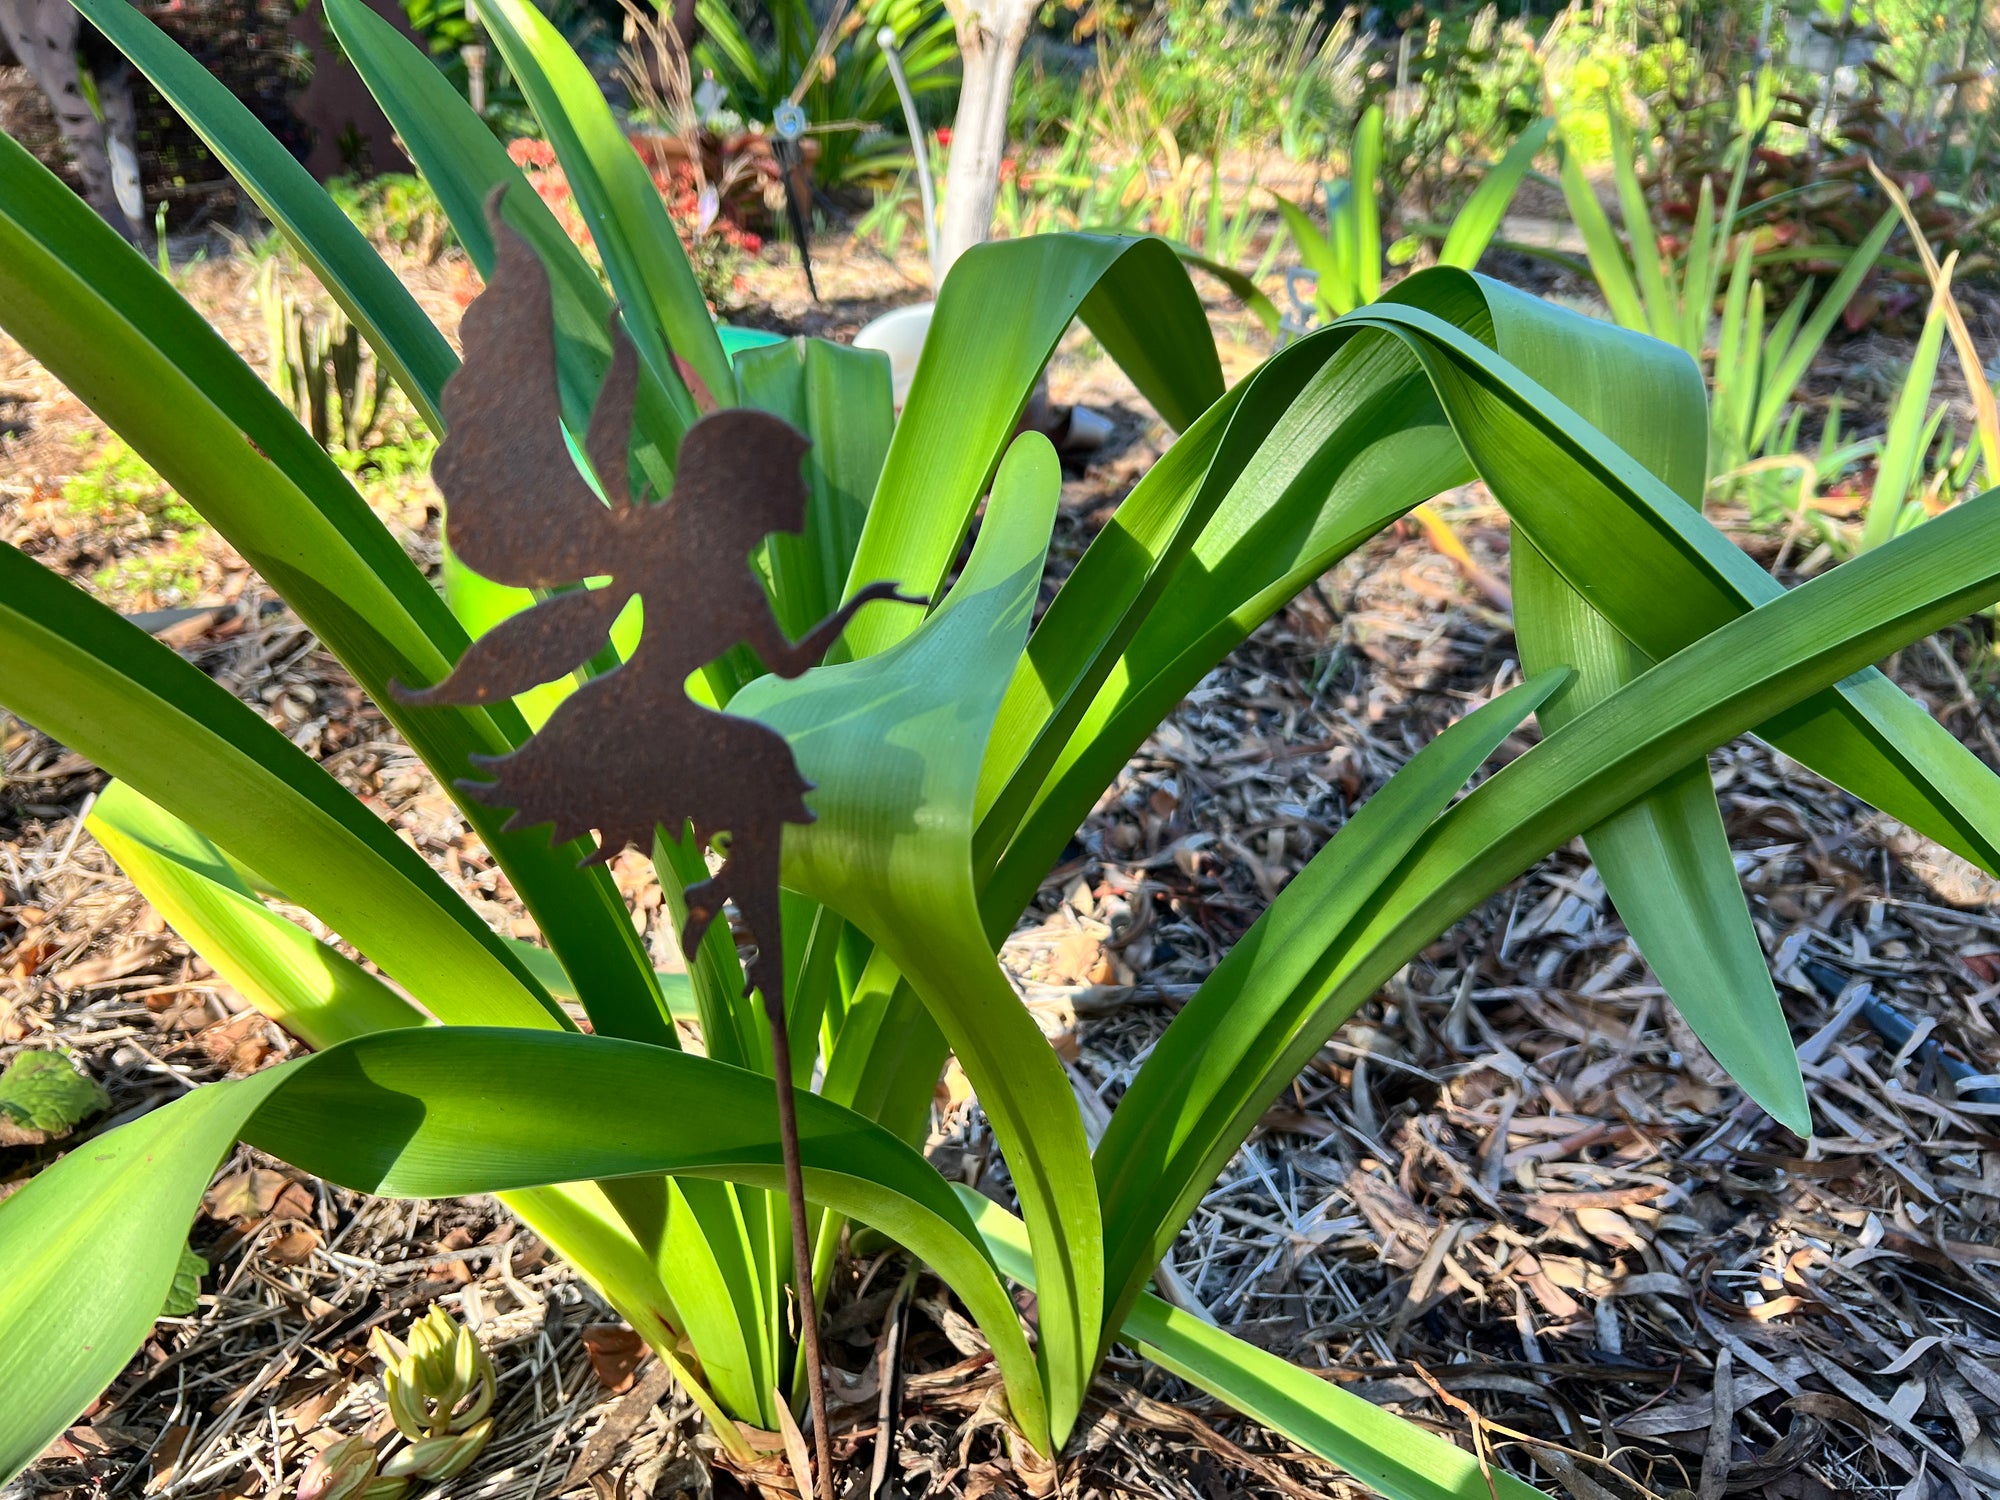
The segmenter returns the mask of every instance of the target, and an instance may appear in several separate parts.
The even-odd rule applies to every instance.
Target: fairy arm
[[[583,589],[555,595],[500,623],[472,643],[446,678],[428,689],[414,691],[393,683],[393,691],[399,701],[417,706],[476,705],[507,698],[564,675],[595,655],[607,643],[612,625],[633,591],[615,588]]]
[[[784,678],[794,678],[819,663],[859,609],[870,602],[885,600],[927,607],[929,600],[902,594],[894,583],[880,582],[869,584],[799,640],[792,642],[769,613],[760,613],[755,632],[747,642],[769,669]]]

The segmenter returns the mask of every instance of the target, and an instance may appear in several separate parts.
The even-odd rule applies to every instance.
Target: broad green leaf
[[[1147,1221],[1130,1188],[1117,1196],[1113,1185],[1137,1181],[1158,1201],[1191,1207],[1262,1110],[1288,1083],[1305,1057],[1423,946],[1540,858],[1677,774],[1716,746],[1885,655],[2000,597],[2000,491],[1993,491],[1733,621],[1581,713],[1431,822],[1385,874],[1376,871],[1341,892],[1343,916],[1328,913],[1299,942],[1300,992],[1285,997],[1283,1016],[1296,1020],[1294,1046],[1257,1074],[1228,1080],[1251,1104],[1228,1120],[1206,1119],[1171,1158],[1156,1146],[1136,1164],[1127,1141],[1146,1142],[1146,1115],[1174,1107],[1182,1095],[1147,1073],[1190,1050],[1174,1031],[1185,1026],[1201,1040],[1202,1001],[1183,1009],[1134,1080],[1099,1151],[1100,1178],[1107,1186],[1107,1217],[1122,1225]],[[1142,1282],[1154,1265],[1123,1239],[1111,1241],[1111,1262]],[[1208,984],[1226,994],[1225,979],[1257,965],[1259,948],[1240,961],[1241,943]],[[1153,1231],[1154,1253],[1171,1239],[1185,1217],[1185,1209]],[[1164,1101],[1120,1129],[1126,1110],[1157,1095]],[[1324,880],[1310,863],[1285,894]],[[1344,852],[1338,839],[1318,859]]]
[[[1605,441],[1511,359],[1582,384],[1600,383],[1639,414],[1682,409],[1696,377],[1689,362],[1659,364],[1645,342],[1449,269],[1408,279],[1385,301],[1289,348],[1249,382],[1233,421],[1267,424],[1255,447],[1261,469],[1230,477],[1228,495],[1166,580],[1141,584],[1178,517],[1214,479],[1201,463],[1148,477],[1095,542],[1057,600],[1030,651],[1040,683],[1017,684],[999,753],[1011,754],[1037,727],[1032,713],[1016,720],[1022,691],[1052,706],[1103,681],[1021,822],[985,892],[990,929],[1003,932],[1104,786],[1162,715],[1256,624],[1347,551],[1420,499],[1482,475],[1567,577],[1589,586],[1591,603],[1658,660],[1780,588],[1663,482]],[[1782,748],[1959,851],[1992,862],[2000,802],[1993,776],[1880,674],[1871,671],[1764,729]],[[1662,454],[1679,442],[1678,472],[1699,474],[1701,435],[1661,421]],[[1121,624],[1121,610],[1157,587],[1177,605]],[[1258,410],[1255,389],[1265,379],[1286,408],[1279,419]],[[1301,388],[1280,360],[1316,361],[1320,367]],[[1404,351],[1372,340],[1367,328],[1395,329]],[[1129,639],[1110,666],[1094,653]]]
[[[1926,420],[1947,324],[1949,289],[1942,286],[1932,301],[1906,375],[1894,402],[1867,508],[1859,545],[1864,551],[1880,545],[1896,532],[1912,489],[1919,478],[1919,463],[1926,446]]]
[[[1111,1309],[1104,1336],[1109,1340],[1189,1214],[1268,1105],[1267,1078],[1294,1075],[1326,1041],[1315,1007],[1329,936],[1345,929],[1467,780],[1569,674],[1560,670],[1520,686],[1463,718],[1431,742],[1364,804],[1292,881],[1231,951],[1157,1042],[1114,1112],[1093,1161],[1103,1203]]]
[[[1284,228],[1293,241],[1301,264],[1317,277],[1316,301],[1323,310],[1337,315],[1352,309],[1349,268],[1341,264],[1329,235],[1321,233],[1306,210],[1278,195],[1271,194]]]
[[[1898,222],[1894,209],[1886,211],[1861,245],[1855,249],[1795,335],[1789,339],[1773,337],[1773,362],[1760,397],[1751,434],[1753,451],[1776,425],[1782,406],[1791,399],[1834,326],[1881,255]],[[1793,299],[1792,308],[1803,308],[1806,295],[1802,292]]]
[[[1697,760],[1584,835],[1589,853],[1633,939],[1699,1037],[1759,1105],[1799,1133],[1810,1133],[1810,1117],[1784,1014],[1748,911],[1705,760]],[[1696,512],[1702,498],[1707,447],[1701,381],[1685,353],[1616,337],[1624,355],[1616,381],[1594,361],[1537,349],[1520,329],[1510,347],[1543,371],[1553,392]],[[1567,665],[1577,679],[1537,712],[1544,730],[1556,728],[1648,670],[1655,663],[1578,593],[1538,550],[1530,530],[1516,526],[1510,548],[1515,621],[1524,670],[1536,673]]]
[[[9,1395],[0,1406],[0,1475],[10,1480],[37,1457],[93,1401],[139,1348],[171,1294],[191,1222],[215,1168],[236,1139],[242,1122],[285,1078],[284,1068],[235,1082],[204,1086],[70,1153],[0,1204],[0,1263],[8,1268],[0,1287],[0,1385]]]
[[[1051,1433],[1060,1444],[1076,1419],[1094,1360],[1102,1302],[1101,1221],[1081,1118],[1061,1063],[997,966],[980,921],[969,854],[979,769],[1000,701],[1026,638],[1060,489],[1059,465],[1047,440],[1031,434],[1017,440],[1000,468],[973,553],[950,595],[916,632],[885,651],[784,682],[767,677],[743,689],[731,707],[784,732],[808,781],[817,822],[787,832],[785,884],[828,904],[867,934],[921,996],[965,1068],[1006,1155],[1038,1255],[1040,1358],[1047,1378]]]
[[[1042,369],[1071,320],[1079,316],[1169,424],[1182,431],[1223,393],[1220,365],[1199,300],[1172,250],[1161,240],[1061,234],[987,243],[962,255],[947,278],[848,578],[849,595],[873,580],[895,580],[907,593],[934,595],[955,562],[972,514]],[[863,614],[845,633],[843,648],[864,657],[909,635],[919,622],[907,612],[883,610]],[[1024,305],[1022,287],[1038,289]]]
[[[442,1019],[534,1027],[568,1024],[500,941],[409,846],[266,721],[163,645],[11,548],[0,547],[0,701],[202,833],[300,905],[312,911],[395,977]]]
[[[1285,354],[1324,365],[1301,389],[1276,360],[1243,388],[1231,422],[1244,424],[1263,472],[1244,465],[1229,494],[1183,562],[1140,587],[1144,569],[1161,567],[1172,521],[1191,510],[1214,476],[1164,463],[1134,494],[1081,563],[1029,649],[1035,680],[1017,680],[994,754],[1010,753],[1067,694],[1104,682],[985,891],[989,932],[1004,931],[1101,787],[1166,708],[1268,612],[1344,551],[1421,497],[1479,471],[1532,535],[1566,557],[1566,576],[1590,575],[1597,604],[1659,656],[1779,589],[1678,495],[1464,329],[1482,333],[1578,392],[1597,389],[1632,416],[1628,436],[1687,494],[1700,484],[1703,444],[1693,365],[1604,325],[1552,312],[1491,284],[1444,270],[1413,279],[1397,292],[1451,320],[1384,302]],[[1915,812],[1919,823],[1948,837],[1971,816],[1999,828],[1992,776],[1902,695],[1873,675],[1843,686],[1833,729],[1774,726],[1790,749]],[[1126,639],[1118,610],[1160,588],[1176,610],[1146,613],[1108,676],[1102,654]],[[1723,849],[1708,838],[1704,894],[1681,891],[1689,912],[1721,909]],[[1405,379],[1398,353],[1349,330],[1371,325],[1398,328],[1428,374]],[[1734,599],[1727,612],[1682,619],[1671,636],[1660,628],[1701,587]],[[1896,724],[1894,736],[1840,740],[1845,713]],[[1277,427],[1258,432],[1260,380],[1286,403]],[[1440,418],[1449,416],[1480,468],[1468,472]],[[1750,974],[1739,917],[1734,968]],[[1008,761],[989,763],[987,797]],[[1503,313],[1497,334],[1481,327],[1493,312]],[[1410,378],[1435,380],[1434,392],[1418,390]],[[1783,1110],[1785,1093],[1758,1086]],[[1684,581],[1663,592],[1659,580],[1679,574]],[[1577,538],[1602,527],[1589,550]],[[981,832],[987,848],[1005,829]]]
[[[1383,151],[1384,114],[1380,104],[1371,105],[1364,113],[1356,129],[1350,163],[1350,199],[1352,219],[1354,289],[1358,305],[1374,301],[1381,291],[1383,257],[1377,200]]]
[[[1356,314],[1350,323],[1396,329],[1422,361],[1480,475],[1569,583],[1649,657],[1663,659],[1743,612],[1782,594],[1784,588],[1656,476],[1600,435],[1509,355],[1545,369],[1561,364],[1575,381],[1616,378],[1636,350],[1621,355],[1615,331],[1598,324],[1597,343],[1565,341],[1556,329],[1592,325],[1496,283],[1474,278],[1494,321],[1500,353],[1427,312],[1386,301]],[[1881,809],[1987,868],[2000,868],[2000,780],[1878,671],[1869,668],[1757,729],[1773,745]]]
[[[280,403],[139,255],[21,148],[0,137],[0,322],[216,527],[338,656],[443,782],[465,774],[471,753],[504,753],[527,729],[515,708],[408,710],[387,691],[390,681],[435,682],[465,648],[465,633],[407,556]],[[470,802],[464,809],[576,980],[597,1030],[671,1044],[671,1029],[642,951],[608,871],[575,872],[583,844],[552,850],[542,829],[503,833],[506,813]],[[201,809],[172,809],[213,835]]]
[[[251,878],[211,841],[122,782],[113,781],[93,804],[87,826],[144,896],[204,960],[248,1001],[294,1036],[318,1050],[373,1031],[425,1024],[424,1014],[352,960],[269,909],[256,893]]]
[[[810,500],[803,535],[777,534],[767,542],[767,563],[774,606],[781,626],[796,639],[838,608],[895,427],[888,357],[878,351],[860,350],[819,339],[797,339],[746,350],[735,358],[742,400],[787,420],[813,442],[804,466]]]
[[[37,1137],[49,1140],[67,1135],[86,1120],[110,1107],[110,1096],[96,1080],[79,1071],[66,1050],[22,1051],[0,1074],[0,1142],[15,1144]]]
[[[1741,889],[1706,760],[1685,766],[1647,795],[1585,832],[1588,851],[1635,943],[1699,1038],[1755,1102],[1802,1137],[1811,1133],[1810,1115],[1785,1016]],[[1577,670],[1577,681],[1537,715],[1546,730],[1556,728],[1642,674],[1654,664],[1583,601],[1519,531],[1513,540],[1510,576],[1523,664],[1530,672],[1565,663]]]
[[[1336,1381],[1293,1364],[1143,1292],[1126,1315],[1115,1338],[1135,1346],[1142,1356],[1338,1466],[1390,1500],[1534,1500],[1540,1493],[1497,1467],[1484,1474],[1478,1459],[1447,1440],[1343,1390]],[[1024,1227],[1016,1217],[968,1187],[958,1191],[1003,1274],[1032,1287],[1033,1271]]]
[[[14,1475],[98,1393],[138,1347],[171,1289],[189,1223],[218,1161],[239,1135],[315,1174],[360,1190],[405,1197],[543,1188],[574,1176],[613,1178],[669,1172],[778,1187],[783,1175],[770,1079],[680,1052],[575,1034],[450,1026],[382,1032],[240,1080],[204,1086],[69,1155],[0,1205],[0,1260],[9,1270],[0,1292],[0,1374],[11,1397],[0,1411],[0,1474]],[[1011,1302],[969,1217],[946,1182],[911,1148],[860,1117],[807,1093],[797,1101],[809,1196],[894,1237],[933,1266],[986,1331],[1026,1431],[1046,1442],[1033,1363]],[[602,1247],[621,1276],[619,1302],[630,1307],[641,1274],[619,1232],[581,1197],[530,1200],[564,1240]]]
[[[565,424],[580,440],[611,353],[608,321],[612,305],[598,277],[494,135],[427,56],[361,0],[330,0],[326,14],[348,57],[392,123],[441,204],[461,244],[482,276],[490,274],[495,253],[485,205],[494,188],[505,188],[502,215],[532,245],[550,272]],[[643,369],[636,413],[635,460],[656,493],[666,493],[684,420],[649,369]],[[529,594],[491,583],[447,561],[448,590],[453,598],[480,588],[509,597]],[[461,608],[460,616],[476,634],[478,628]]]
[[[391,269],[294,156],[217,77],[125,0],[75,0],[78,10],[143,72],[177,113],[199,134],[219,161],[279,229],[362,333],[434,432],[443,433],[436,406],[444,383],[458,365],[450,347]]]
[[[1646,315],[1646,327],[1656,338],[1678,345],[1681,335],[1680,308],[1661,265],[1658,237],[1638,174],[1638,162],[1630,129],[1614,101],[1606,95],[1605,110],[1610,129],[1612,175],[1626,231],[1632,271]]]

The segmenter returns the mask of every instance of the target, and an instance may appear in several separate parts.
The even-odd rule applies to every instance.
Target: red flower
[[[950,148],[953,133],[951,127],[939,127],[935,133],[936,139],[940,147]]]

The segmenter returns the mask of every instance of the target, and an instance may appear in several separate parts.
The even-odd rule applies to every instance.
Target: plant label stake
[[[697,705],[683,691],[689,675],[741,643],[779,675],[794,678],[819,661],[862,605],[883,598],[920,605],[888,583],[872,583],[796,642],[780,628],[747,559],[768,534],[804,530],[807,496],[799,468],[809,441],[778,417],[746,408],[709,411],[683,437],[671,496],[657,505],[631,495],[627,463],[640,366],[632,342],[614,327],[614,357],[590,417],[584,449],[608,506],[580,475],[562,436],[550,280],[534,250],[499,218],[500,188],[486,204],[497,248],[494,276],[463,319],[464,364],[442,393],[449,433],[437,452],[432,473],[448,504],[447,539],[462,562],[489,579],[522,588],[565,588],[479,637],[440,684],[397,696],[414,705],[483,705],[573,671],[607,646],[614,621],[632,598],[644,600],[644,632],[629,660],[577,688],[530,739],[508,755],[471,757],[493,780],[459,783],[475,799],[515,810],[506,829],[552,824],[555,843],[598,832],[590,864],[684,827],[724,856],[715,875],[688,888],[681,946],[690,959],[726,902],[733,900],[755,943],[744,992],[760,991],[771,1032],[801,1328],[823,1500],[832,1500],[830,1453],[786,1020],[779,875],[782,824],[815,821],[789,743],[760,722]]]

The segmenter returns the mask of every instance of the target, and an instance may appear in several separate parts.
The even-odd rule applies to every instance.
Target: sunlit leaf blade
[[[387,691],[391,681],[435,682],[465,648],[465,632],[385,528],[271,393],[137,253],[16,144],[0,136],[0,324],[135,449],[238,550],[348,669],[437,776],[448,784],[467,773],[469,755],[504,753],[527,731],[519,712],[505,702],[480,709],[408,710]],[[670,1027],[651,970],[607,870],[575,871],[584,843],[551,849],[544,829],[501,832],[507,813],[469,802],[464,809],[576,982],[598,1031],[666,1042]]]
[[[0,1289],[0,1385],[9,1395],[0,1406],[0,1476],[10,1479],[39,1455],[114,1377],[140,1345],[166,1302],[199,1200],[223,1154],[235,1141],[242,1119],[284,1079],[280,1069],[234,1083],[199,1089],[72,1152],[0,1204],[0,1261],[9,1271]]]
[[[1571,585],[1642,650],[1658,661],[1784,589],[1662,481],[1591,428],[1522,366],[1416,306],[1397,306],[1391,299],[1356,314],[1353,323],[1395,329],[1422,358],[1480,475]],[[1989,869],[2000,869],[2000,780],[1873,668],[1828,690],[1824,707],[1808,704],[1758,730],[1777,747],[1895,817]],[[1551,325],[1580,320],[1518,292],[1477,277],[1499,345],[1547,368],[1560,360],[1587,371],[1588,347],[1567,348]],[[1616,331],[1600,325],[1599,361],[1616,359]],[[1397,291],[1419,292],[1415,277]]]
[[[1584,834],[1589,853],[1635,943],[1697,1035],[1753,1100],[1801,1136],[1810,1134],[1810,1117],[1784,1014],[1744,898],[1705,758],[1688,765]],[[1575,668],[1578,680],[1538,714],[1545,729],[1557,728],[1645,672],[1653,664],[1578,596],[1518,531],[1512,546],[1511,584],[1524,667],[1534,670],[1562,662]]]
[[[1076,1418],[1094,1359],[1102,1304],[1101,1228],[1081,1118],[1062,1065],[994,962],[977,910],[969,853],[979,769],[997,708],[1027,635],[1060,488],[1059,465],[1045,438],[1018,438],[999,470],[974,550],[951,594],[917,632],[877,655],[816,671],[789,683],[766,677],[742,690],[732,707],[785,733],[808,780],[816,823],[788,831],[785,849],[786,884],[830,905],[869,935],[920,994],[961,1060],[1005,1152],[1038,1255],[1040,1352],[1048,1383],[1051,1431],[1059,1444]]]
[[[449,346],[395,274],[287,148],[229,90],[223,82],[125,0],[76,0],[78,10],[139,68],[278,228],[364,335],[433,430],[441,432],[436,405],[444,383],[458,363]]]
[[[438,200],[472,263],[483,277],[491,272],[495,252],[485,204],[493,189],[504,186],[503,218],[532,245],[550,273],[565,424],[580,438],[610,357],[610,301],[598,277],[483,120],[468,105],[433,62],[391,24],[359,0],[329,0],[326,14],[348,57],[392,123]],[[665,493],[684,420],[649,370],[643,372],[636,417],[636,460],[657,493]],[[458,568],[450,582],[454,589],[472,589],[476,577]],[[480,579],[477,584],[496,591],[503,587]]]
[[[1132,1081],[1098,1147],[1094,1163],[1105,1216],[1107,1278],[1111,1299],[1107,1340],[1207,1187],[1270,1102],[1263,1086],[1272,1075],[1293,1076],[1326,1040],[1315,1009],[1329,935],[1342,931],[1476,769],[1568,676],[1561,670],[1525,684],[1468,715],[1427,745],[1355,814],[1265,911],[1170,1025]]]
[[[534,1027],[568,1024],[505,947],[415,851],[271,725],[176,654],[10,547],[0,547],[0,702],[175,814],[332,926],[425,1001],[443,1019]]]
[[[878,503],[871,508],[848,580],[849,594],[871,581],[893,579],[915,594],[934,593],[954,562],[977,501],[1008,442],[1038,376],[1071,319],[1080,317],[1170,425],[1184,430],[1223,392],[1220,364],[1199,300],[1171,248],[1160,240],[1061,235],[994,242],[972,249],[955,264],[939,299],[919,366],[883,470]],[[852,655],[866,656],[911,633],[918,621],[906,614],[885,611],[861,616],[848,631],[843,644]]]
[[[1581,155],[1565,142],[1559,177],[1570,215],[1584,240],[1590,268],[1617,324],[1642,332],[1649,327],[1647,312],[1624,250],[1583,168]]]
[[[1500,230],[1508,207],[1556,124],[1550,117],[1530,125],[1488,171],[1454,218],[1439,252],[1438,264],[1472,270]]]
[[[810,500],[803,535],[775,534],[766,545],[772,600],[781,624],[794,639],[802,636],[838,607],[895,426],[890,369],[886,355],[816,339],[797,339],[743,351],[735,359],[742,400],[788,421],[812,441],[804,467]]]
[[[1379,103],[1368,106],[1356,128],[1349,168],[1349,203],[1352,220],[1354,291],[1357,306],[1372,301],[1380,294],[1383,264],[1378,199],[1385,121],[1383,109]]]
[[[115,1375],[143,1339],[166,1296],[190,1219],[221,1155],[239,1135],[317,1175],[365,1191],[406,1196],[447,1196],[543,1186],[579,1175],[606,1178],[669,1172],[776,1187],[783,1178],[770,1079],[685,1053],[575,1034],[464,1027],[384,1031],[250,1077],[202,1087],[67,1156],[0,1205],[0,1252],[9,1274],[0,1292],[0,1370],[11,1396],[0,1412],[0,1475],[18,1472]],[[892,1236],[931,1264],[986,1331],[1027,1431],[1039,1432],[1036,1371],[1013,1306],[969,1217],[949,1186],[914,1150],[868,1121],[808,1094],[797,1101],[809,1196]],[[619,1232],[605,1220],[592,1225],[588,1198],[539,1200],[569,1238],[591,1236],[615,1251]],[[621,1301],[639,1294],[640,1267],[624,1251]]]
[[[1748,911],[1705,760],[1697,760],[1585,834],[1588,851],[1635,943],[1693,1029],[1756,1102],[1803,1135],[1811,1123],[1785,1017]],[[1615,373],[1571,347],[1567,359],[1556,346],[1556,326],[1535,323],[1511,330],[1510,349],[1545,375],[1553,392],[1696,511],[1704,489],[1707,446],[1701,379],[1691,358],[1667,345],[1620,338]],[[1545,730],[1559,727],[1640,675],[1655,663],[1584,599],[1540,553],[1528,528],[1516,526],[1510,548],[1510,580],[1522,663],[1530,673],[1570,666],[1577,679],[1538,713]]]
[[[1477,1458],[1449,1441],[1350,1394],[1327,1377],[1301,1368],[1143,1292],[1133,1303],[1115,1337],[1134,1346],[1145,1357],[1256,1420],[1282,1432],[1391,1500],[1534,1500],[1541,1493],[1496,1466],[1483,1474]],[[1033,1270],[1021,1221],[968,1187],[958,1190],[1003,1274],[1032,1286]]]
[[[1662,655],[1780,590],[1683,498],[1699,494],[1705,450],[1699,386],[1692,362],[1664,346],[1548,309],[1482,280],[1442,270],[1410,279],[1383,302],[1290,349],[1231,395],[1230,443],[1240,425],[1254,464],[1216,443],[1223,407],[1187,434],[1190,462],[1163,461],[1114,517],[1052,607],[1008,700],[982,792],[991,809],[981,844],[995,849],[1019,806],[1028,807],[985,894],[989,933],[1003,932],[1100,789],[1161,714],[1262,617],[1342,553],[1416,500],[1465,477],[1459,442],[1531,538],[1546,538],[1566,576],[1590,581],[1594,604]],[[1844,701],[1830,726],[1767,726],[1778,742],[1944,838],[1977,819],[2000,829],[1994,777],[1902,694],[1872,672],[1836,690]],[[1641,921],[1676,995],[1689,991],[1691,1009],[1759,1016],[1767,1041],[1780,1017],[1739,912],[1711,934],[1739,983],[1718,992],[1713,967],[1684,970],[1672,961],[1701,937],[1683,924],[1675,942],[1662,937],[1661,909]],[[1734,878],[1710,817],[1695,832],[1698,802],[1668,821],[1692,863],[1674,901],[1688,918],[1728,912]],[[1035,779],[1043,754],[1015,762],[1025,737],[1065,732],[1060,707],[1103,682],[1033,800],[997,781]],[[1643,461],[1619,451],[1526,372],[1538,369],[1619,431]],[[1181,519],[1199,516],[1219,482],[1228,492],[1184,558],[1167,545]],[[1758,1095],[1796,1118],[1796,1085],[1751,1074]],[[1372,324],[1407,340],[1405,355],[1361,333]],[[1895,724],[1896,734],[1857,738],[1854,719]],[[1304,383],[1284,373],[1287,360],[1321,364]],[[1154,597],[1172,597],[1175,610],[1147,611]],[[1521,628],[1535,646],[1532,598]]]
[[[441,669],[465,647],[465,637],[430,585],[337,467],[237,352],[140,255],[11,137],[0,133],[0,322],[79,397],[152,461],[182,495],[244,553],[288,564],[272,582],[283,589],[302,571],[300,609],[311,610],[318,590],[354,601],[379,643],[339,647],[410,670]]]
[[[1297,1000],[1301,1044],[1322,1040],[1426,944],[1532,863],[1696,762],[1706,751],[1853,671],[2000,597],[2000,491],[1995,491],[1907,534],[1884,549],[1823,575],[1699,641],[1558,729],[1437,818],[1383,878],[1346,895],[1349,919],[1316,924],[1305,992]],[[1147,1186],[1163,1200],[1192,1205],[1213,1177],[1214,1163],[1241,1144],[1241,1122],[1207,1123]],[[1246,1097],[1267,1104],[1295,1075],[1300,1057],[1287,1053],[1256,1077],[1230,1080]],[[1118,1240],[1109,1247],[1114,1264],[1152,1270]],[[1179,1047],[1173,1031],[1198,1012],[1191,1005],[1170,1026],[1154,1055]],[[1099,1166],[1106,1183],[1118,1180],[1124,1164],[1106,1159]],[[1153,1244],[1165,1244],[1181,1220],[1159,1224]],[[1100,1154],[1125,1149],[1108,1134]],[[1290,889],[1314,878],[1311,863]]]
[[[424,1014],[352,960],[270,910],[222,849],[124,783],[113,781],[93,804],[87,826],[143,895],[203,959],[241,995],[295,1037],[318,1049],[377,1031],[424,1024]]]

